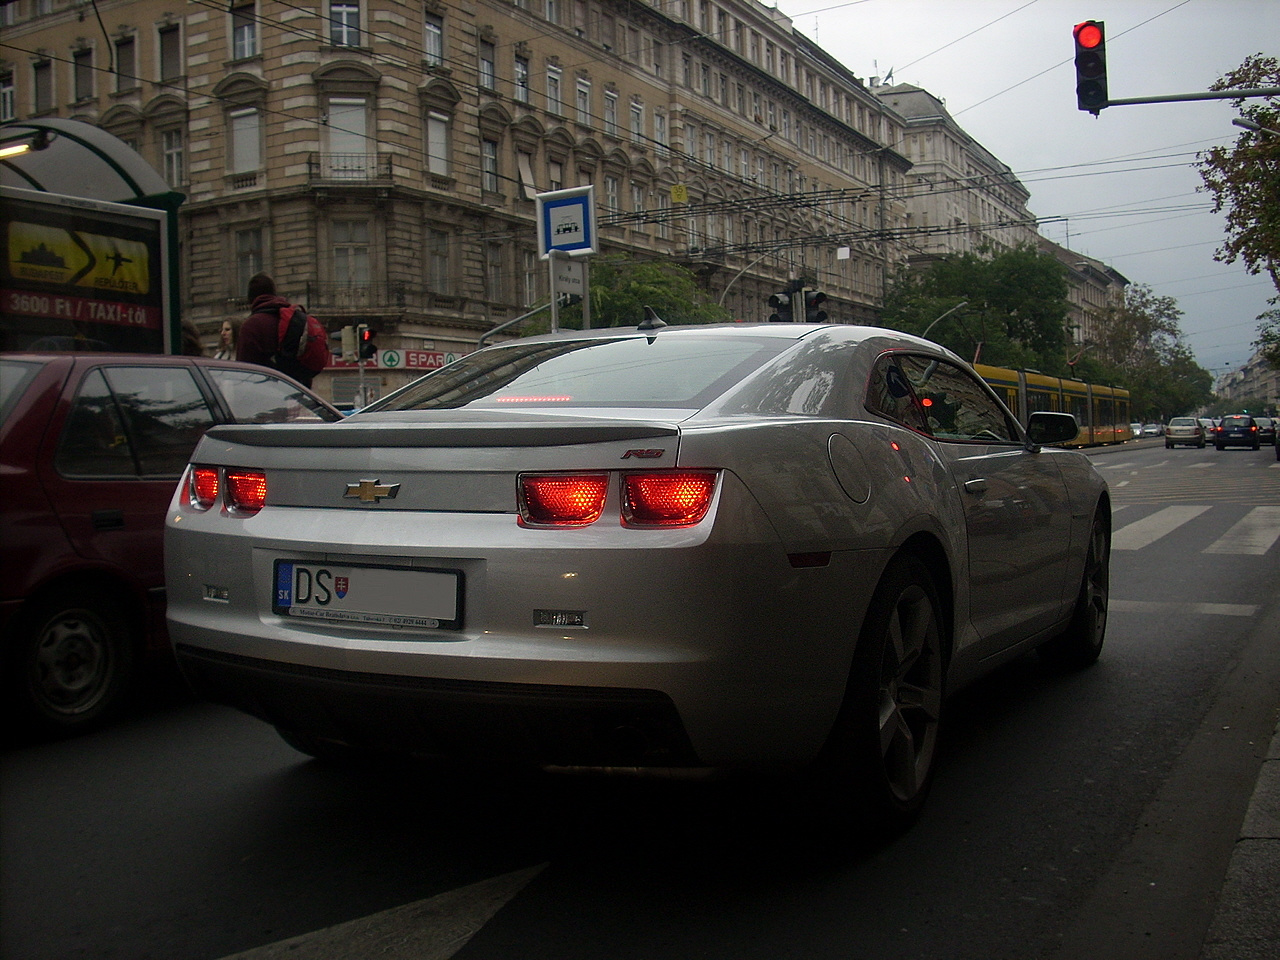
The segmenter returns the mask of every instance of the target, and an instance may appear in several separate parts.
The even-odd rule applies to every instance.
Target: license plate
[[[278,615],[402,628],[462,629],[462,575],[459,571],[369,566],[349,566],[299,561],[276,560],[274,566],[273,611]]]

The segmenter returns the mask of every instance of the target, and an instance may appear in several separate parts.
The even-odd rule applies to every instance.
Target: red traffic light
[[[1086,21],[1075,26],[1074,33],[1076,43],[1083,49],[1093,49],[1099,46],[1103,41],[1103,31],[1096,21]]]
[[[1073,29],[1075,56],[1076,88],[1078,109],[1098,115],[1099,111],[1109,105],[1106,63],[1104,22],[1089,20],[1078,24]]]

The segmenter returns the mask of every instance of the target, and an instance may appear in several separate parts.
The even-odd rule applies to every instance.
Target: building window
[[[562,72],[560,68],[555,66],[548,66],[546,80],[546,108],[549,113],[560,115],[563,111],[563,104],[561,94],[561,78]]]
[[[606,136],[614,137],[618,136],[618,94],[611,90],[606,90],[604,97],[604,131]]]
[[[163,164],[163,171],[165,179],[170,186],[177,186],[185,183],[185,155],[183,134],[180,129],[169,129],[161,132],[161,145]]]
[[[136,89],[138,86],[135,39],[131,36],[117,41],[115,45],[115,88],[117,92]]]
[[[491,301],[502,301],[503,283],[503,250],[501,244],[491,243],[485,245],[486,279],[486,297]]]
[[[631,208],[634,213],[643,213],[645,209],[645,193],[643,185],[633,181],[631,184]],[[638,222],[635,226],[639,227]]]
[[[440,66],[443,62],[443,17],[428,13],[425,17],[424,62],[432,66]]]
[[[643,140],[644,122],[644,116],[643,105],[634,102],[630,104],[630,132],[632,141],[638,143]]]
[[[327,104],[327,129],[330,166],[329,173],[333,176],[362,180],[367,174],[369,150],[367,132],[366,101],[362,98],[330,98]]]
[[[332,226],[333,234],[334,264],[334,278],[337,282],[349,284],[367,283],[371,280],[369,238],[369,222],[362,221],[335,221]]]
[[[434,229],[428,231],[428,280],[431,290],[438,293],[447,293],[449,289],[450,269],[449,242],[449,236],[447,232]]]
[[[591,81],[580,77],[576,83],[576,107],[577,121],[580,125],[591,126]]]
[[[554,23],[559,23],[559,0],[546,0],[545,5],[545,16],[548,21]]]
[[[94,76],[93,53],[92,49],[81,49],[73,52],[72,57],[73,61],[74,101],[80,101],[92,99],[94,95],[94,87],[93,80]]]
[[[538,257],[536,251],[526,250],[522,253],[523,267],[522,271],[523,291],[523,306],[528,307],[533,305],[538,298]]]
[[[482,190],[495,193],[499,191],[498,146],[497,141],[486,139],[482,141]]]
[[[164,27],[158,31],[160,58],[160,81],[168,81],[179,78],[183,75],[184,65],[182,53],[180,28],[176,25]]]
[[[613,215],[619,213],[619,179],[614,176],[606,176],[604,179],[604,204],[606,213]]]
[[[330,6],[330,41],[333,46],[357,47],[361,44],[360,25],[360,11],[358,2],[332,2]]]
[[[703,159],[705,164],[709,167],[714,167],[716,159],[716,146],[715,135],[710,132],[704,132],[704,154]]]
[[[555,191],[563,189],[564,184],[563,175],[563,164],[558,161],[548,161],[548,173],[549,191]]]
[[[251,108],[232,111],[229,116],[230,124],[230,173],[240,174],[258,171],[261,167],[260,116],[256,109]]]
[[[265,269],[263,257],[263,237],[261,228],[252,228],[235,232],[235,262],[236,296],[243,296],[248,286],[249,279]]]
[[[495,90],[496,84],[495,45],[491,42],[481,40],[479,44],[479,76],[478,81],[481,88],[487,90]]]
[[[53,109],[53,73],[51,61],[45,60],[33,64],[32,71],[34,98],[34,112],[38,114],[49,112]]]
[[[5,121],[15,119],[16,113],[15,82],[11,71],[0,72],[0,121]]]
[[[665,114],[655,113],[653,118],[654,128],[654,139],[657,145],[656,150],[658,156],[664,158],[668,155],[668,136],[667,119]]]
[[[444,176],[449,175],[449,117],[440,113],[432,112],[427,115],[426,123],[427,135],[427,164],[428,172],[433,175]]]
[[[514,96],[516,101],[528,105],[531,101],[530,92],[530,71],[528,58],[517,56],[514,61]]]
[[[232,59],[245,59],[257,56],[257,21],[254,3],[234,5],[231,10],[232,24]]]

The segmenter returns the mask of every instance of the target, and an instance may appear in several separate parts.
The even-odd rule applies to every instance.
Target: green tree
[[[1066,347],[1067,285],[1065,268],[1057,261],[1026,245],[988,257],[970,252],[938,259],[923,271],[899,274],[887,293],[883,315],[885,325],[921,335],[929,329],[929,337],[968,359],[999,365],[1017,367],[1031,366],[1046,372],[1067,373]],[[934,321],[962,301],[967,304],[930,328]]]
[[[1184,342],[1180,324],[1182,312],[1174,298],[1155,295],[1148,285],[1133,285],[1126,289],[1123,304],[1109,308],[1098,327],[1097,339],[1091,346],[1093,379],[1125,386],[1130,390],[1132,414],[1144,420],[1164,420],[1171,416],[1185,414],[1209,403],[1212,398],[1212,375],[1195,362],[1193,354]]]
[[[1215,212],[1226,211],[1227,239],[1214,258],[1229,264],[1241,259],[1250,273],[1267,272],[1280,292],[1280,138],[1264,131],[1245,130],[1231,146],[1217,146],[1199,155],[1198,166],[1204,189],[1213,195]],[[1217,90],[1280,87],[1280,62],[1277,58],[1256,54],[1247,58],[1241,66],[1223,76],[1210,89]],[[1244,119],[1269,129],[1280,129],[1280,96],[1234,100]]]
[[[659,260],[636,261],[623,254],[593,258],[590,265],[591,321],[593,327],[635,326],[645,318],[644,308],[649,305],[668,324],[703,324],[729,321],[733,318],[729,311],[717,305],[692,271],[671,261]],[[579,328],[581,324],[581,305],[561,308],[559,317],[562,328]]]

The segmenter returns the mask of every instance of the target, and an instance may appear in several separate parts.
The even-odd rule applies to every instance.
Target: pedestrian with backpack
[[[310,388],[314,375],[327,366],[331,358],[327,332],[322,324],[299,306],[278,295],[272,277],[260,272],[249,279],[247,293],[252,312],[241,327],[236,343],[236,360],[272,367]]]

